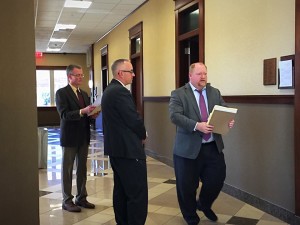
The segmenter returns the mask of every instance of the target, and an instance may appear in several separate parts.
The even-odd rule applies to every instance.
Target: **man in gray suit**
[[[212,110],[215,105],[226,106],[219,90],[207,84],[207,67],[202,63],[195,63],[190,66],[189,73],[189,78],[190,82],[176,90],[172,91],[169,106],[170,117],[172,122],[177,126],[177,130],[174,147],[174,166],[176,178],[176,184],[178,200],[182,214],[186,222],[190,225],[195,225],[199,223],[200,219],[196,212],[197,209],[202,211],[208,219],[217,222],[218,218],[211,208],[213,203],[218,196],[223,186],[226,175],[226,166],[223,151],[224,146],[221,134],[213,133],[213,126],[207,124],[207,116]],[[196,192],[199,185],[199,179],[202,183],[201,191],[197,200],[196,196]],[[234,120],[229,122],[228,126],[232,128],[234,124]]]

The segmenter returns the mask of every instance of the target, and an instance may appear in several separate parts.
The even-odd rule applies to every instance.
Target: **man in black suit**
[[[123,59],[119,59],[114,62],[111,67],[113,75],[112,80],[103,93],[101,107],[102,107],[104,139],[104,151],[106,155],[109,155],[111,164],[114,174],[114,179],[113,202],[116,224],[129,225],[141,225],[145,224],[147,215],[148,197],[147,178],[146,161],[146,157],[143,145],[146,138],[146,132],[144,124],[138,113],[130,91],[125,86],[131,83],[134,76],[133,67],[129,60]]]
[[[60,143],[62,147],[63,153],[61,173],[62,175],[62,187],[63,201],[62,208],[70,212],[81,212],[81,207],[86,208],[95,208],[95,205],[87,201],[87,192],[86,188],[87,170],[86,162],[87,164],[88,147],[90,140],[90,117],[95,118],[98,116],[98,112],[90,116],[87,115],[95,109],[95,106],[89,105],[89,98],[86,92],[79,88],[82,82],[84,76],[81,67],[77,65],[69,65],[66,70],[69,84],[65,87],[60,89],[56,92],[56,106],[61,119],[60,124]],[[73,165],[76,157],[77,169],[76,175],[77,191],[75,202],[75,205],[73,201],[73,196],[71,192],[72,188]]]
[[[208,219],[217,222],[218,218],[211,208],[213,203],[218,196],[222,188],[226,174],[226,166],[223,152],[224,144],[220,134],[213,133],[213,126],[206,124],[207,116],[212,110],[215,105],[225,106],[225,103],[221,95],[219,90],[207,84],[207,67],[202,63],[195,63],[190,66],[189,73],[189,80],[191,81],[182,87],[172,91],[169,106],[170,116],[171,120],[177,127],[174,148],[174,166],[176,178],[176,184],[178,200],[183,217],[189,225],[195,225],[199,223],[200,219],[196,212],[197,209],[202,211]],[[201,179],[202,185],[198,200],[196,198],[196,191],[199,185]],[[232,128],[234,124],[234,120],[229,122],[228,126]]]

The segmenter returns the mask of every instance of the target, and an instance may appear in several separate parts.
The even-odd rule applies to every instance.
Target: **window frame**
[[[54,103],[53,104],[42,106],[37,105],[37,107],[56,107],[56,105],[54,99],[55,94],[54,91],[54,70],[62,70],[66,71],[67,66],[36,66],[36,71],[39,70],[49,70],[50,72],[50,103]],[[37,89],[37,84],[36,87]],[[37,74],[36,75],[37,77]]]

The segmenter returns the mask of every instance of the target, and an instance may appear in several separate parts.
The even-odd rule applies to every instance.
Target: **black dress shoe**
[[[81,200],[83,201],[75,201],[75,204],[78,206],[89,209],[94,209],[95,207],[95,205],[91,203],[86,200]]]
[[[201,207],[202,206],[198,204],[197,207],[197,209],[203,212],[206,217],[210,220],[215,222],[216,220],[217,222],[218,218],[216,214],[214,213],[212,209],[204,209]]]
[[[70,203],[63,203],[62,206],[63,209],[68,211],[71,212],[81,212],[81,209],[72,202]]]
[[[217,221],[218,219],[218,218],[214,212],[212,211],[214,210],[208,209],[206,210],[202,210],[202,211],[207,218],[212,221]]]

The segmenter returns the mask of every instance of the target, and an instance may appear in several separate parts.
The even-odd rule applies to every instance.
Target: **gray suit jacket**
[[[201,122],[201,118],[199,108],[196,101],[193,91],[191,88],[189,82],[187,84],[173,91],[172,91],[170,100],[169,105],[170,119],[176,126],[176,135],[174,147],[174,154],[185,158],[194,159],[197,157],[201,148],[202,141],[202,137],[203,133],[199,131],[194,131],[195,126],[197,122]],[[207,84],[206,89],[208,104],[208,108],[209,114],[213,109],[214,105],[226,106],[224,101],[219,90]],[[213,136],[216,143],[219,152],[222,152],[224,146],[221,134],[214,133]]]

